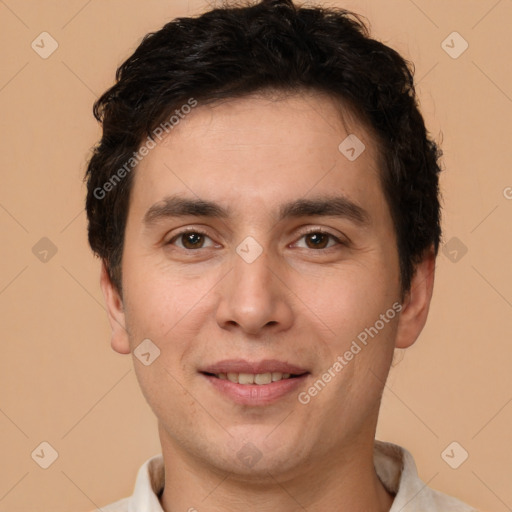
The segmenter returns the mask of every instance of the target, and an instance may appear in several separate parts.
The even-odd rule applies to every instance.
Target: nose
[[[233,259],[233,268],[222,281],[219,288],[220,298],[216,314],[217,323],[222,328],[228,330],[239,329],[246,334],[255,335],[261,335],[283,331],[289,329],[293,323],[294,316],[292,306],[293,295],[286,277],[286,270],[268,255],[268,251],[264,250],[262,254],[255,260],[249,263],[235,253]]]

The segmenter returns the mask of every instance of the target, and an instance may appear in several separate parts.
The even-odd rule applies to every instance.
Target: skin
[[[415,342],[426,320],[433,287],[434,255],[427,251],[402,302],[394,227],[380,183],[375,145],[369,133],[347,109],[341,117],[333,100],[317,93],[277,97],[253,96],[195,108],[137,167],[127,221],[122,267],[122,298],[102,268],[101,284],[107,303],[112,330],[112,348],[128,355],[147,337],[161,350],[160,356],[148,367],[133,359],[143,393],[157,417],[166,471],[165,487],[161,502],[165,512],[185,511],[193,507],[200,511],[273,511],[321,510],[388,511],[394,499],[380,483],[373,466],[373,446],[380,402],[395,347],[406,348]],[[269,358],[293,363],[310,371],[300,391],[307,390],[349,347],[358,334],[378,320],[396,301],[404,307],[306,406],[298,401],[296,391],[266,406],[238,405],[214,388],[198,371],[207,365],[230,357],[258,361]],[[278,208],[288,201],[336,194],[343,196],[366,211],[368,221],[362,225],[347,217],[311,216],[278,220]],[[143,220],[147,210],[169,195],[214,201],[233,210],[233,216],[223,219],[191,216],[161,218],[147,226]],[[353,163],[340,153],[337,146],[353,132],[367,148]],[[262,247],[262,254],[250,265],[236,253],[237,246],[249,235]],[[252,468],[243,464],[236,453],[250,441],[259,451],[261,458]],[[192,244],[178,234],[184,227],[206,233]],[[308,230],[329,232],[343,243],[331,238],[304,234]]]

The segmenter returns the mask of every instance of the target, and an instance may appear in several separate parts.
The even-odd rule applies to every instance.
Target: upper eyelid
[[[201,234],[207,236],[211,238],[209,234],[204,230],[199,228],[184,228],[183,230],[179,231],[171,237],[168,241],[169,242],[172,240],[176,239],[178,237],[188,233],[194,233]]]

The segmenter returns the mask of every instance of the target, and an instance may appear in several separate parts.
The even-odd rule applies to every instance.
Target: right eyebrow
[[[188,199],[175,196],[169,196],[150,207],[144,215],[143,222],[148,227],[158,222],[159,220],[171,217],[177,217],[192,216],[203,217],[220,218],[224,219],[230,217],[230,210],[223,207],[216,203],[210,201],[199,199]]]

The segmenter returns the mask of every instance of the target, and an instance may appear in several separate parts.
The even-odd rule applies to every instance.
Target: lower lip
[[[267,405],[297,390],[304,382],[308,375],[308,373],[297,377],[285,379],[261,385],[253,384],[244,385],[232,382],[226,379],[221,379],[210,375],[202,374],[218,391],[240,405],[250,405],[254,406],[261,405]]]

